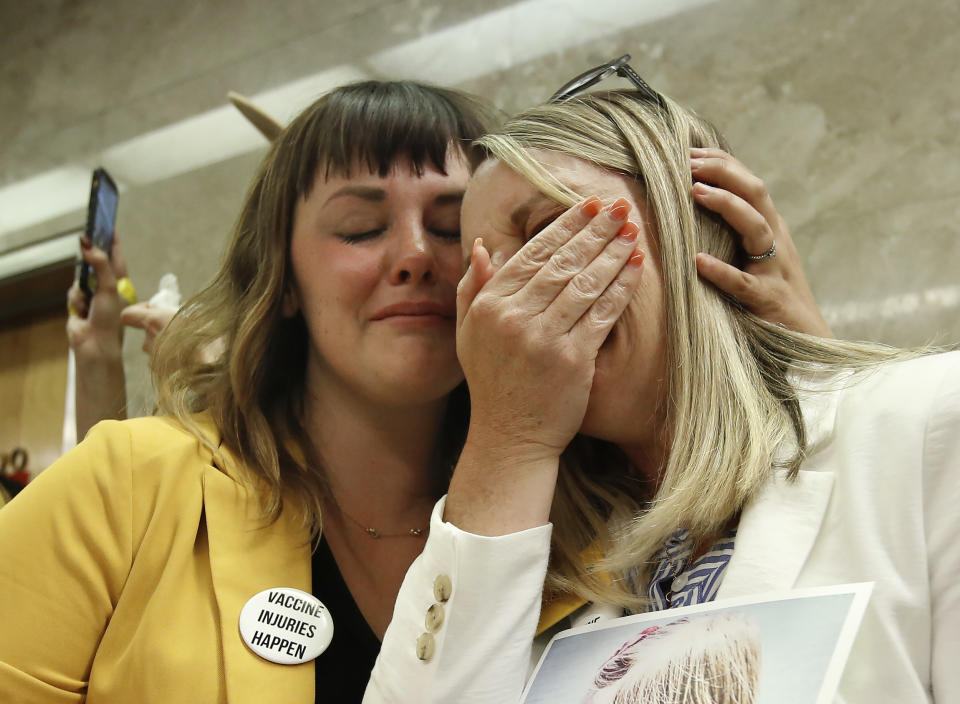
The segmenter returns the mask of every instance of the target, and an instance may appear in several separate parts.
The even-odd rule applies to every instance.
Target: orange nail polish
[[[640,228],[636,223],[628,221],[618,231],[617,236],[626,242],[631,242],[635,240],[639,232]]]
[[[592,196],[579,206],[582,212],[587,216],[592,218],[600,212],[601,206],[601,201],[596,196]]]
[[[629,265],[638,267],[641,266],[645,259],[645,254],[643,250],[637,249],[631,256],[629,260]]]
[[[614,204],[611,208],[610,213],[613,218],[620,220],[626,219],[631,207],[629,203],[626,199],[620,198]]]

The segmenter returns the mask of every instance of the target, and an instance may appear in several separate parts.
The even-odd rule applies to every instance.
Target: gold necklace
[[[383,533],[376,528],[367,526],[338,506],[339,512],[354,523],[373,539],[387,538],[424,537],[427,531],[427,528],[412,528],[403,533]]]

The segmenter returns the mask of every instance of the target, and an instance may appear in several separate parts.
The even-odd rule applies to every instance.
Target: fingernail
[[[690,152],[692,156],[702,156],[706,154],[706,149],[698,147],[691,147]]]
[[[629,265],[633,266],[638,267],[642,265],[645,259],[645,254],[643,250],[637,249],[633,253],[628,261]]]
[[[705,160],[696,158],[692,158],[691,163],[691,170],[694,171],[698,170],[705,165]]]
[[[580,207],[582,213],[591,218],[595,216],[600,212],[601,206],[601,201],[596,196],[590,196]]]
[[[478,254],[479,249],[483,246],[483,241],[482,237],[477,237],[474,241],[471,252],[470,261],[471,267]]]
[[[610,209],[610,216],[618,220],[625,220],[629,212],[631,207],[627,199],[619,198]]]
[[[640,228],[636,223],[628,221],[618,231],[617,236],[625,242],[631,242],[635,240],[639,232]]]
[[[696,182],[693,187],[693,191],[694,195],[703,196],[710,194],[710,188],[705,184],[701,182]]]
[[[80,236],[79,240],[80,242],[80,246],[84,248],[84,249],[88,249],[92,247],[92,241],[89,237],[85,236]]]

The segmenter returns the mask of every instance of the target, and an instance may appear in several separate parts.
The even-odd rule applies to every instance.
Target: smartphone
[[[93,171],[85,234],[92,241],[94,245],[110,255],[112,250],[114,231],[118,202],[118,191],[114,181],[104,168],[99,167]],[[78,278],[80,288],[89,297],[96,291],[97,285],[96,274],[85,261],[81,261]]]

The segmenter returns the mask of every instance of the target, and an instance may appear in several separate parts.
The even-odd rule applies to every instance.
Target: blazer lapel
[[[839,393],[849,374],[822,378],[796,378],[807,437],[807,457],[795,480],[788,480],[786,470],[774,470],[770,481],[744,508],[739,522],[733,555],[716,598],[725,598],[793,588],[820,530],[833,488],[834,476],[832,472],[820,469],[829,453],[829,445],[832,439]],[[787,442],[777,454],[779,460],[791,455],[796,449],[795,442]]]
[[[203,479],[204,505],[208,537],[212,579],[221,632],[223,668],[227,699],[230,704],[256,704],[314,702],[314,669],[312,663],[290,666],[275,664],[262,659],[247,648],[239,633],[238,620],[241,609],[250,597],[271,587],[292,587],[311,592],[310,551],[309,536],[289,510],[274,523],[267,525],[261,516],[258,501],[245,483],[236,480],[220,468],[212,465],[206,469]]]
[[[773,478],[754,500],[744,509],[738,527],[733,555],[717,595],[717,599],[792,588],[819,532],[832,490],[834,477],[831,472],[801,471],[795,481],[788,481],[785,470],[777,470]]]

